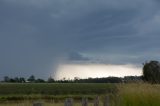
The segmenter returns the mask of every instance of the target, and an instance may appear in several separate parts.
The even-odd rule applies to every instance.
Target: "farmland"
[[[36,84],[34,83],[27,83],[23,84],[17,83],[3,83],[1,84],[0,85],[0,101],[11,100],[24,100],[29,99],[27,100],[38,99],[43,99],[50,100],[54,99],[58,100],[62,100],[67,97],[71,97],[75,99],[79,99],[84,96],[90,98],[88,99],[92,99],[97,95],[102,95],[114,92],[116,92],[116,85],[112,84],[107,84],[103,83],[99,84],[89,83],[91,84],[85,83],[81,84],[77,83],[67,83],[62,84],[54,83],[55,84],[43,83]]]
[[[0,106],[32,106],[32,103],[37,100],[42,102],[47,106],[53,106],[51,105],[58,106],[63,106],[65,98],[73,98],[74,100],[74,105],[77,106],[81,106],[80,102],[83,97],[87,97],[90,102],[89,106],[90,105],[94,105],[92,104],[91,103],[96,96],[100,96],[100,103],[102,106],[102,100],[103,102],[105,96],[107,95],[111,98],[110,99],[111,106],[159,106],[160,104],[160,95],[159,88],[160,90],[160,85],[156,84],[153,85],[144,83],[124,84],[111,84],[101,83],[97,84],[93,83],[65,83],[67,84],[57,83],[52,84],[46,83],[37,83],[39,84],[31,83],[20,84],[14,83],[1,83],[0,86]]]

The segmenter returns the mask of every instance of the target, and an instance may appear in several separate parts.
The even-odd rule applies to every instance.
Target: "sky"
[[[142,63],[152,60],[160,60],[160,46],[160,29],[160,4],[159,0],[0,0],[0,79],[7,75],[8,76],[22,76],[27,77],[31,75],[41,78],[46,78],[50,76],[57,78],[67,77],[101,77],[117,75],[117,73],[122,73],[130,70],[129,74],[138,75],[141,73]],[[123,72],[120,67],[125,70]],[[88,68],[86,72],[84,68]],[[84,76],[83,72],[85,72],[85,76]]]

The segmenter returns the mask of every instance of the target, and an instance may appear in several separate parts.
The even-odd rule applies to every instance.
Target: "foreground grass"
[[[27,102],[17,103],[1,103],[0,106],[33,106],[33,103],[29,102],[25,101]],[[44,106],[64,106],[64,103],[43,103]],[[83,105],[79,103],[75,103],[72,105],[77,106],[81,106]],[[91,103],[89,103],[88,106],[93,106],[93,104]]]
[[[139,83],[141,84],[128,84],[120,85],[119,88],[119,93],[117,97],[118,97],[117,101],[119,105],[120,106],[160,106],[160,85],[156,85],[146,84]]]

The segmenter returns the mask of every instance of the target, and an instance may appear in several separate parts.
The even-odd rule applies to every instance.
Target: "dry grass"
[[[123,84],[119,86],[119,93],[117,101],[119,105],[120,106],[160,106],[160,85],[155,85],[140,83],[138,84]]]

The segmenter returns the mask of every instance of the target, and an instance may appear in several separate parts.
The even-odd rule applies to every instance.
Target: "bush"
[[[148,82],[153,84],[154,83],[160,83],[160,63],[157,61],[150,61],[149,63],[145,63],[143,69],[143,76],[144,80]]]

